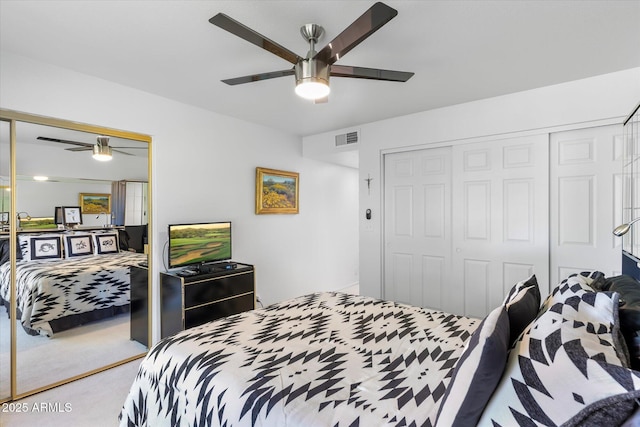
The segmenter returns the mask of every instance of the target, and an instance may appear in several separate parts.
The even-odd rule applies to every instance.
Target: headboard
[[[628,275],[634,277],[635,279],[640,281],[640,260],[631,254],[626,251],[622,251],[622,274]]]

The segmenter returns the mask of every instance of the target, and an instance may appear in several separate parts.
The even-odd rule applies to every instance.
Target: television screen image
[[[216,222],[214,223],[182,224],[169,225],[169,268],[174,268],[197,264],[204,264],[227,260],[231,259],[231,222]]]

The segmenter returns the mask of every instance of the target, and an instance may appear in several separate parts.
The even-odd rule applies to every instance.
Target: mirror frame
[[[148,319],[147,336],[148,348],[152,341],[152,306],[153,238],[152,179],[152,140],[151,136],[139,133],[114,129],[100,126],[41,116],[5,109],[0,109],[0,121],[9,122],[10,128],[10,179],[11,195],[10,218],[15,218],[17,214],[16,201],[16,123],[22,122],[78,131],[145,142],[148,144],[147,172],[148,176],[147,214],[148,240],[148,272],[147,295]],[[10,388],[11,392],[9,397],[0,396],[0,403],[16,400],[101,372],[143,357],[146,352],[126,358],[99,368],[22,393],[18,393],[17,374],[17,328],[12,327],[10,333]],[[11,285],[10,304],[10,319],[16,319],[16,269],[17,225],[14,220],[10,228],[10,261],[11,265],[10,278]]]

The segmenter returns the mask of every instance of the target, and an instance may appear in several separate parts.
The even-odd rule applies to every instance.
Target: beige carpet
[[[145,352],[146,348],[136,341],[130,340],[129,323],[129,313],[78,327],[55,334],[53,338],[27,335],[20,327],[18,331],[17,340],[18,351],[17,369],[18,393],[22,394],[40,387],[77,375],[82,374],[101,367]],[[8,396],[10,392],[8,350],[9,352],[9,321],[3,308],[0,314],[0,396]]]
[[[24,427],[28,426],[49,427],[83,427],[87,426],[98,427],[113,427],[118,425],[118,416],[136,374],[141,360],[137,360],[126,364],[56,388],[12,403],[14,405],[18,404],[29,410],[25,413],[12,412],[8,413],[0,412],[0,427]]]

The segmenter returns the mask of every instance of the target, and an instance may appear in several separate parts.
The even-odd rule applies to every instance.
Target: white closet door
[[[623,143],[621,125],[612,125],[551,134],[550,158],[551,170],[550,202],[551,208],[551,278],[552,286],[571,273],[590,270],[599,270],[608,275],[619,274],[621,269],[620,245],[622,240],[613,236],[612,231],[622,221],[621,180]]]
[[[385,212],[384,229],[384,298],[425,307],[441,309],[445,307],[444,301],[451,285],[451,147],[440,148],[390,154],[384,156],[384,205]]]
[[[548,136],[539,135],[454,146],[453,151],[453,282],[455,286],[452,296],[456,304],[454,312],[476,317],[484,317],[490,310],[499,305],[510,288],[517,282],[535,273],[542,290],[546,294],[548,287]]]

